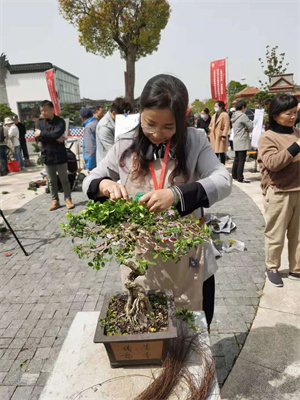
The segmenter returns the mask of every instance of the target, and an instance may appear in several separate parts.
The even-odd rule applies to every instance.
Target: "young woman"
[[[225,154],[228,149],[228,135],[230,128],[230,120],[228,115],[225,109],[225,103],[222,101],[216,101],[214,109],[215,113],[212,117],[209,127],[209,139],[213,149],[215,153],[220,159],[223,164],[225,164],[226,158]]]
[[[211,120],[210,112],[208,108],[205,108],[201,111],[200,116],[200,117],[197,122],[197,128],[204,129],[207,134],[208,134],[208,130]]]
[[[151,211],[157,212],[169,209],[172,206],[176,206],[181,215],[186,215],[202,207],[208,207],[229,195],[231,191],[231,178],[224,166],[217,159],[206,137],[199,130],[187,126],[188,92],[184,84],[178,79],[169,75],[158,75],[148,81],[140,97],[140,109],[141,121],[136,130],[123,135],[108,153],[106,157],[84,180],[83,189],[89,198],[102,201],[106,199],[133,198],[140,192],[146,193],[138,200]],[[179,302],[194,311],[202,302],[202,280],[189,264],[188,258],[175,265],[167,262],[147,270],[147,280],[143,280],[144,287],[159,288],[171,288]],[[217,268],[212,255],[211,248],[205,248],[203,256],[213,260],[204,264],[203,306],[209,325],[213,317],[214,299],[214,274]],[[198,249],[193,252],[199,261]]]
[[[266,274],[270,282],[275,286],[282,287],[283,282],[278,271],[281,264],[281,255],[286,234],[288,239],[289,278],[300,281],[300,157],[300,130],[293,127],[297,116],[297,100],[294,96],[283,94],[275,97],[270,104],[269,111],[269,130],[259,139],[258,154],[258,161],[262,176],[261,185],[264,197],[264,205],[266,222],[265,235],[265,250]]]

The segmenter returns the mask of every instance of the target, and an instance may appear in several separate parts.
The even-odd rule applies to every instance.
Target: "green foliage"
[[[181,218],[176,210],[171,210],[156,214],[150,211],[144,206],[135,201],[118,200],[116,201],[108,200],[102,204],[89,201],[86,208],[79,215],[67,213],[67,224],[61,224],[64,233],[80,239],[80,243],[75,245],[74,249],[80,258],[92,258],[87,264],[95,269],[99,269],[115,257],[118,263],[126,265],[133,263],[140,274],[144,274],[150,265],[156,265],[155,261],[159,256],[162,262],[171,261],[178,262],[192,247],[196,247],[207,239],[212,234],[206,225],[200,227],[199,220],[192,216]],[[138,246],[139,251],[135,252]]]
[[[11,110],[11,108],[6,105],[2,104],[0,104],[0,122],[4,122],[4,119],[8,117],[11,117],[16,114]]]
[[[40,153],[41,149],[39,145],[36,143],[32,143],[33,151],[35,153]],[[41,165],[43,164],[41,159],[41,155],[39,154],[37,158],[37,165]]]
[[[187,323],[187,325],[195,330],[199,329],[194,325],[195,319],[193,312],[183,308],[176,310],[176,317],[180,319],[181,319]]]
[[[213,99],[209,99],[205,101],[205,107],[209,109],[210,111],[211,116],[214,112],[214,108],[215,102]]]
[[[249,86],[246,84],[241,84],[240,82],[236,81],[230,81],[227,86],[228,105],[231,105],[233,101],[236,94],[237,94],[247,87]]]
[[[267,91],[262,91],[254,95],[253,100],[254,103],[260,107],[266,109],[275,96],[275,94],[270,93]]]
[[[191,110],[195,113],[193,114],[197,113],[200,113],[205,107],[205,106],[204,102],[200,101],[199,99],[195,99],[195,100],[191,105]]]
[[[79,35],[79,43],[85,47],[86,51],[104,57],[110,56],[118,49],[121,55],[126,61],[130,60],[133,64],[141,58],[151,54],[157,50],[161,36],[161,31],[166,27],[170,14],[170,6],[167,0],[92,0],[88,1],[82,0],[60,0],[59,5],[61,15],[74,26],[77,27]],[[128,82],[134,85],[134,77],[132,82]]]
[[[200,113],[204,108],[208,108],[210,111],[211,116],[214,112],[214,107],[215,101],[212,99],[204,100],[202,101],[198,99],[196,99],[191,105],[191,110],[195,113]]]
[[[79,115],[79,111],[74,104],[67,103],[63,103],[61,106],[60,114],[59,115],[64,118],[69,118],[71,124],[77,126],[81,126],[82,124],[82,122]]]
[[[283,53],[277,54],[278,46],[275,46],[271,48],[268,44],[266,47],[266,53],[265,55],[266,59],[264,62],[261,57],[257,60],[260,62],[263,72],[268,78],[268,82],[263,83],[260,79],[259,82],[260,83],[262,88],[267,89],[269,84],[270,84],[270,78],[272,75],[281,74],[285,73],[287,69],[286,67],[290,64],[288,63],[287,62],[284,66],[285,53]]]

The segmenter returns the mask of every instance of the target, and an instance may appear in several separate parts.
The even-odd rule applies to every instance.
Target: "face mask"
[[[215,107],[214,110],[215,112],[219,112],[219,108],[217,107]]]
[[[200,115],[203,120],[205,120],[206,116],[202,114]]]

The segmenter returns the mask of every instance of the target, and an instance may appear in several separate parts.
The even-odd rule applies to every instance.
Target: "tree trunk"
[[[129,97],[129,98],[133,105],[134,97],[135,76],[135,67],[136,57],[135,50],[134,48],[130,48],[129,47],[128,52],[126,59],[126,68],[128,83],[128,93],[125,95]]]

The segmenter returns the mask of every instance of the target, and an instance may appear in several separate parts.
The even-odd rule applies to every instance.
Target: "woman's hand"
[[[158,190],[154,190],[144,195],[139,199],[139,203],[142,204],[144,203],[151,213],[152,212],[157,212],[164,211],[170,208],[173,204],[175,199],[174,200],[174,195],[171,189],[160,189]]]
[[[109,198],[113,200],[122,199],[130,200],[126,189],[124,185],[119,184],[111,180],[107,179],[103,179],[100,183],[99,185],[99,189],[100,193]]]

